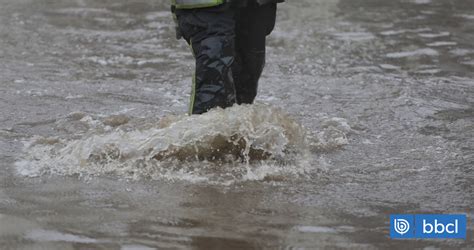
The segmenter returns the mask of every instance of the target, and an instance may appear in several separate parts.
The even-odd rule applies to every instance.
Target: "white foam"
[[[429,48],[423,48],[425,49],[420,49],[412,51],[407,51],[390,53],[386,55],[386,57],[391,58],[400,58],[418,56],[438,56],[439,54],[436,50]]]
[[[56,242],[63,242],[84,243],[96,243],[99,241],[98,240],[82,236],[80,236],[69,234],[53,231],[40,229],[36,229],[29,232],[25,235],[25,238],[31,240],[37,241]]]
[[[390,70],[397,70],[402,69],[398,66],[397,66],[389,64],[382,64],[378,65],[383,69]]]
[[[456,42],[446,41],[438,41],[436,42],[426,44],[431,47],[450,46],[454,46],[458,44]]]
[[[107,119],[102,121],[86,114],[81,114],[57,123],[62,127],[68,127],[67,122],[73,124],[80,122],[88,125],[89,131],[84,131],[73,137],[81,139],[69,140],[62,138],[43,138],[35,137],[25,143],[25,157],[16,163],[17,172],[21,175],[34,177],[49,174],[86,176],[91,175],[115,175],[126,178],[145,178],[226,184],[236,181],[258,180],[305,174],[311,168],[319,167],[308,163],[310,156],[307,151],[315,147],[319,149],[332,149],[347,144],[346,133],[350,132],[350,127],[344,119],[330,119],[324,123],[322,131],[313,131],[313,136],[308,136],[304,128],[282,111],[263,104],[236,106],[226,109],[216,109],[202,115],[169,117],[158,122],[147,123],[141,127],[133,128],[133,121],[122,124],[118,123],[116,129],[104,124]],[[126,129],[120,128],[127,125]]]
[[[135,245],[123,245],[121,248],[121,250],[153,250],[157,248],[146,247],[148,246],[139,245],[133,244]]]
[[[381,32],[380,33],[380,34],[386,36],[397,35],[402,34],[408,32],[405,30],[389,30]]]
[[[428,4],[432,2],[431,0],[414,0],[412,1],[416,4],[420,4],[420,5],[424,4]]]
[[[101,14],[106,14],[110,13],[110,11],[104,8],[64,8],[56,10],[54,12],[59,14],[78,15],[83,15],[88,13]]]
[[[450,36],[450,32],[441,32],[439,33],[423,33],[417,34],[421,37],[426,38],[434,38],[441,37]]]
[[[439,69],[433,68],[435,69],[425,69],[416,71],[416,73],[423,74],[436,74],[442,71]]]
[[[449,51],[449,52],[454,55],[457,56],[465,56],[471,54],[473,54],[474,52],[474,50],[467,49],[463,49],[458,48],[454,49]]]
[[[474,60],[470,60],[472,61],[467,61],[461,62],[462,64],[467,65],[474,66]]]
[[[296,229],[297,230],[300,232],[307,233],[335,233],[338,232],[334,229],[329,227],[317,226],[297,226]]]
[[[107,125],[109,119],[97,119],[89,115],[81,113],[58,123],[61,127],[68,127],[67,122],[71,123],[80,122],[88,125],[89,131],[84,131],[73,137],[81,139],[69,140],[62,138],[45,138],[35,137],[25,143],[25,158],[15,163],[19,175],[34,177],[49,174],[86,176],[93,175],[114,175],[125,178],[148,178],[164,180],[178,180],[192,182],[204,182],[225,185],[240,181],[284,179],[289,176],[300,176],[319,166],[312,163],[310,149],[323,150],[332,150],[348,143],[346,134],[353,133],[346,119],[338,118],[328,118],[321,123],[322,130],[309,133],[293,119],[280,110],[261,104],[236,106],[226,109],[215,109],[202,115],[166,117],[158,122],[150,122],[134,127],[133,120],[118,124],[113,128]]]
[[[462,14],[464,15],[459,15],[460,17],[470,20],[474,20],[474,15]]]
[[[372,33],[366,32],[341,32],[343,33],[338,33],[334,34],[336,38],[336,39],[340,40],[349,41],[365,41],[370,40],[375,38],[375,37]]]

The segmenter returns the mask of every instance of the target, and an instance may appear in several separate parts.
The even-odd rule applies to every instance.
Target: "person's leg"
[[[196,62],[196,66],[195,75],[193,81],[193,92],[191,97],[190,110],[190,114],[201,114],[215,107],[221,107],[223,108],[231,106],[236,102],[234,82],[231,67],[235,59],[235,10],[228,8],[220,7],[218,8],[210,8],[190,10],[181,10],[177,12],[178,23],[181,34],[192,48]]]
[[[236,62],[233,66],[233,72],[235,84],[237,101],[238,105],[245,103],[252,104],[257,94],[258,82],[265,64],[265,52],[266,36],[270,34],[275,26],[276,10],[276,4],[267,4],[260,6],[256,4],[250,4],[249,6],[240,10],[237,17],[236,48],[237,53],[236,58]]]

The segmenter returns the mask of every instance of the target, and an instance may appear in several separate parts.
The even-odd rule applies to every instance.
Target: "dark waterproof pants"
[[[191,97],[190,114],[201,114],[215,107],[226,108],[234,104],[253,103],[257,94],[258,82],[265,64],[265,50],[266,36],[270,34],[275,24],[276,4],[267,4],[260,6],[254,2],[245,7],[232,7],[228,5],[223,5],[218,7],[176,11],[179,32],[191,47],[196,61],[195,75],[193,81],[193,89]]]

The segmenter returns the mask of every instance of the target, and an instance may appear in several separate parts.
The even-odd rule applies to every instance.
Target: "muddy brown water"
[[[257,106],[217,112],[201,118],[186,118],[193,61],[185,42],[175,40],[168,1],[0,0],[0,249],[273,249],[356,248],[364,249],[431,248],[472,248],[472,224],[474,201],[474,6],[473,1],[422,0],[372,1],[368,0],[298,0],[280,5],[277,27],[268,40],[268,61],[261,82]],[[148,156],[147,145],[168,145],[178,140],[178,152],[187,152],[193,138],[202,135],[212,141],[216,129],[230,138],[236,134],[275,155],[285,156],[289,146],[299,150],[294,158],[254,163],[233,159],[225,163],[206,160],[161,162]],[[391,213],[462,213],[468,216],[468,240],[391,240],[388,235]],[[99,153],[100,162],[88,157],[89,149]],[[302,129],[303,125],[308,141],[299,138]],[[215,150],[212,146],[199,144],[200,148]]]

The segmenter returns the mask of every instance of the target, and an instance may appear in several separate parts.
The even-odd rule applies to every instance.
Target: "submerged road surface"
[[[277,27],[268,40],[268,57],[256,105],[214,111],[199,117],[186,117],[194,61],[185,43],[175,39],[168,1],[124,0],[0,0],[0,249],[161,249],[165,248],[226,249],[269,249],[358,248],[363,249],[418,248],[472,248],[474,193],[474,7],[473,1],[419,0],[374,1],[368,0],[297,0],[280,5]],[[468,240],[390,240],[389,235],[389,215],[396,213],[460,213],[468,215]]]

